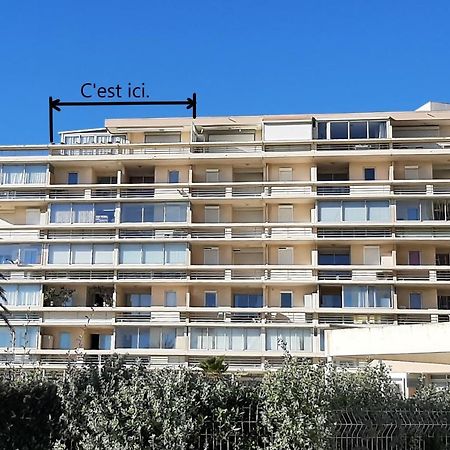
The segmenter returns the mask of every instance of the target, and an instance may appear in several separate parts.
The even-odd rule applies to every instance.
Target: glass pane
[[[175,348],[176,338],[176,329],[174,328],[167,328],[162,330],[162,334],[161,339],[162,348],[167,349],[171,349]]]
[[[143,244],[143,260],[144,264],[164,264],[164,244]]]
[[[71,173],[68,173],[68,184],[78,184],[78,173],[73,172],[69,172]]]
[[[324,222],[341,222],[341,202],[321,202],[318,206],[318,220]]]
[[[325,122],[318,122],[317,128],[318,130],[318,139],[327,139],[327,132],[326,134],[327,127],[327,123]]]
[[[26,165],[25,168],[26,183],[33,184],[45,184],[46,182],[46,178],[47,166],[43,165]]]
[[[33,246],[29,245],[31,246],[24,246],[19,249],[19,259],[22,264],[40,264],[41,262],[41,246],[37,245]]]
[[[168,264],[186,264],[186,254],[187,256],[186,248],[186,244],[183,244],[165,244],[165,262]]]
[[[71,334],[68,332],[60,332],[59,335],[59,348],[61,349],[65,349],[67,350],[72,348],[71,341]]]
[[[168,172],[168,182],[171,183],[179,183],[179,171],[176,170],[172,170]]]
[[[175,291],[169,291],[165,292],[165,306],[168,307],[176,307],[177,305],[177,295]]]
[[[24,165],[3,165],[3,184],[24,184],[25,180]]]
[[[368,220],[374,222],[390,222],[390,214],[389,201],[371,201],[367,202]]]
[[[410,308],[413,309],[421,309],[422,307],[422,297],[421,293],[410,293]]]
[[[231,335],[231,350],[237,351],[241,351],[245,350],[244,329],[240,328],[234,328],[229,330],[229,332]]]
[[[86,244],[76,244],[71,246],[71,254],[72,264],[92,264],[92,245]]]
[[[374,289],[375,303],[374,307],[389,308],[392,306],[391,303],[391,291],[390,287],[376,287]]]
[[[50,222],[53,223],[71,223],[71,216],[72,218],[71,209],[71,205],[69,204],[52,204],[51,207]]]
[[[49,246],[48,256],[49,264],[65,264],[65,265],[69,264],[70,247],[69,244],[53,244]]]
[[[114,249],[113,245],[105,244],[95,244],[94,247],[93,258],[95,264],[113,264],[113,253]]]
[[[205,306],[208,307],[216,307],[217,305],[217,293],[215,292],[205,292]]]
[[[364,171],[365,180],[370,181],[375,180],[375,169],[373,168],[365,168]]]
[[[94,204],[95,223],[114,223],[115,219],[115,205],[113,204]]]
[[[330,125],[330,138],[333,139],[348,139],[348,122],[331,122]]]
[[[72,204],[73,214],[73,223],[94,223],[94,217],[93,204]]]
[[[184,202],[179,204],[167,204],[166,206],[165,217],[165,222],[185,222],[186,220],[186,216],[187,206]]]
[[[121,204],[121,222],[140,223],[142,222],[142,211],[143,205],[139,204]]]
[[[367,123],[366,121],[363,121],[359,122],[350,122],[350,138],[353,139],[366,139],[367,137]]]
[[[137,244],[122,244],[120,247],[120,264],[139,264],[142,262],[141,251],[142,250],[141,245]]]
[[[349,222],[366,222],[366,211],[364,202],[343,202],[343,220]]]
[[[280,299],[281,307],[284,308],[288,308],[292,307],[292,293],[288,292],[282,292],[280,295]]]
[[[100,334],[99,337],[99,349],[102,350],[107,350],[111,349],[111,335],[104,334]]]
[[[258,329],[247,329],[247,339],[246,348],[247,350],[256,351],[260,351],[261,349],[261,345],[260,330]]]
[[[367,306],[367,287],[363,286],[344,286],[344,307],[358,307],[362,308]]]
[[[387,129],[386,122],[369,122],[369,138],[380,138],[382,139],[387,137],[386,131]]]

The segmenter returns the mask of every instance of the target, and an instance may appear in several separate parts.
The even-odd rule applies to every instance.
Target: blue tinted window
[[[262,294],[235,294],[234,297],[234,307],[239,307],[243,308],[252,307],[262,307],[263,302],[263,298]]]
[[[370,181],[375,180],[375,169],[373,168],[365,168],[364,171],[365,180],[366,180]]]
[[[217,305],[217,296],[216,292],[206,292],[205,295],[205,306],[208,307],[216,307]]]
[[[68,184],[78,184],[78,173],[72,172],[70,173],[68,173]]]
[[[290,292],[282,292],[280,298],[281,307],[284,308],[288,308],[292,307],[292,293]]]
[[[422,298],[421,293],[410,293],[410,308],[413,309],[421,309],[422,307]]]
[[[341,295],[335,294],[322,294],[320,298],[320,306],[323,307],[335,307],[340,308],[342,305]]]

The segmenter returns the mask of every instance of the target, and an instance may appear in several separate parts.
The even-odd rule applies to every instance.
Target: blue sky
[[[145,82],[152,99],[184,99],[194,91],[198,94],[198,115],[228,115],[397,110],[414,109],[428,100],[450,101],[450,34],[448,30],[450,7],[448,0],[376,0],[302,0],[277,1],[223,0],[140,0],[126,1],[108,0],[44,0],[3,1],[0,7],[0,83],[2,90],[0,113],[0,144],[46,143],[48,139],[47,103],[49,94],[67,101],[81,101],[80,86],[85,82],[109,85]],[[183,107],[138,107],[67,108],[55,116],[56,130],[102,126],[105,117],[153,117],[190,115]]]

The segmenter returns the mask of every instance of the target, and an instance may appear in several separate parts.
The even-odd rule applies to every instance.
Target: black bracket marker
[[[49,100],[49,139],[50,143],[54,144],[53,121],[53,110],[60,112],[62,107],[69,106],[121,106],[140,105],[144,106],[155,105],[186,105],[186,109],[192,109],[192,116],[194,120],[197,115],[197,100],[196,93],[193,93],[192,98],[190,97],[183,101],[109,101],[103,102],[99,101],[85,102],[64,102],[59,99],[54,99],[50,95]]]

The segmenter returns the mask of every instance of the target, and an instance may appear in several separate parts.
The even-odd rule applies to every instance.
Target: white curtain
[[[6,284],[8,285],[4,285],[0,286],[4,289],[5,296],[7,301],[6,303],[7,305],[16,306],[18,303],[18,286],[14,284]]]
[[[187,250],[186,244],[165,244],[165,264],[186,264],[186,248]]]
[[[3,184],[24,184],[25,182],[24,165],[3,165]]]
[[[344,307],[367,307],[367,286],[344,286]]]
[[[122,244],[120,247],[120,264],[141,264],[141,245],[137,244]]]
[[[43,165],[25,165],[25,171],[26,183],[33,184],[46,184],[46,178],[47,166]]]
[[[270,328],[266,329],[266,350],[277,350],[278,348],[278,329],[276,329]]]
[[[231,334],[231,350],[236,351],[241,351],[245,350],[245,330],[242,328],[235,328],[228,330]]]
[[[65,264],[65,265],[69,264],[70,248],[70,244],[53,244],[49,246],[49,257],[48,255],[49,264]]]
[[[16,347],[35,348],[37,347],[38,336],[39,332],[39,327],[31,326],[25,326],[23,327],[15,327]]]
[[[94,211],[93,204],[72,204],[73,214],[73,223],[94,223]]]
[[[86,244],[72,244],[71,249],[71,259],[72,264],[92,264],[92,245]]]
[[[113,245],[107,244],[95,244],[94,246],[93,257],[94,264],[113,264],[113,253],[114,249]]]
[[[143,260],[144,264],[160,264],[160,265],[164,264],[164,244],[145,244],[142,246],[143,254]]]
[[[247,350],[256,351],[261,351],[261,346],[260,329],[249,328],[246,330],[247,338],[246,348]]]
[[[33,285],[21,285],[17,286],[18,294],[17,305],[24,306],[36,306],[39,304],[41,289],[41,285]]]
[[[71,210],[71,205],[69,204],[52,204],[51,207],[50,223],[71,223],[71,219],[72,215]]]

